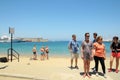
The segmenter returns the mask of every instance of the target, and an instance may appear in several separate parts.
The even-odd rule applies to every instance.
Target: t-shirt
[[[100,44],[97,42],[96,41],[93,45],[95,50],[95,55],[93,56],[101,57],[105,57],[105,52],[104,54],[105,49],[105,45],[104,44]]]
[[[111,45],[112,49],[113,49],[115,50],[111,52],[120,52],[120,51],[117,51],[117,49],[120,49],[120,43],[114,43],[114,41]]]
[[[69,45],[69,47],[72,51],[74,53],[78,53],[79,47],[79,45],[77,41],[73,40],[71,42],[70,40],[68,47]]]
[[[89,53],[91,56],[92,52],[92,43],[93,45],[92,41],[89,41],[88,43],[85,41],[83,41],[81,45],[82,49],[83,49],[83,53]]]
[[[96,39],[94,39],[93,42],[94,44],[96,41]]]

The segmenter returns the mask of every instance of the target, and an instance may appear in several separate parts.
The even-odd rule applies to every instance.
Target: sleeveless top
[[[104,43],[100,44],[97,42],[96,41],[93,45],[95,50],[95,55],[93,56],[101,57],[105,57],[105,52],[104,54],[105,49],[105,45],[103,44]]]

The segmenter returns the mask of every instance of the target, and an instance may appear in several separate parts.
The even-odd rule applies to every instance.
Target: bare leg
[[[116,70],[118,70],[119,64],[119,58],[116,58]]]
[[[73,65],[73,59],[71,59],[71,68]]]
[[[87,75],[90,79],[89,71],[90,67],[90,62],[91,61],[87,60]]]
[[[49,59],[48,54],[47,52],[47,61]]]
[[[35,60],[37,60],[37,54],[33,55],[35,56]]]
[[[84,74],[83,76],[85,79],[87,70],[86,67],[87,63],[85,59],[84,62]]]
[[[111,54],[110,61],[110,69],[112,69],[113,62],[114,60],[114,58]]]
[[[40,57],[40,60],[42,60],[42,54]]]
[[[77,66],[77,58],[75,58],[75,66]]]
[[[43,55],[43,60],[45,60],[45,56],[46,57],[44,53]]]
[[[41,55],[41,60],[44,60],[44,54]]]

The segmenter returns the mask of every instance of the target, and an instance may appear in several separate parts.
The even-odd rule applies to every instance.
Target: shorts
[[[112,56],[115,57],[120,58],[120,52],[114,53],[116,52],[112,52]]]
[[[79,54],[77,53],[71,53],[71,59],[78,58],[79,56]]]

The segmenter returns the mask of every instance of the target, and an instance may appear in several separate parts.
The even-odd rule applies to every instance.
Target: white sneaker
[[[98,73],[96,73],[97,78],[98,77]]]
[[[105,77],[103,78],[107,78],[106,74],[102,75]]]

